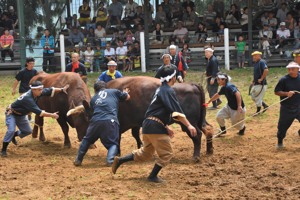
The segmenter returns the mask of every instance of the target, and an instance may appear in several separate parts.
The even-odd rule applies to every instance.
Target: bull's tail
[[[198,123],[200,129],[202,130],[202,127],[206,125],[206,123],[207,123],[205,118],[206,116],[206,109],[204,105],[205,103],[205,95],[203,87],[197,84],[193,84],[199,91],[200,96],[199,94],[200,110],[200,119]]]

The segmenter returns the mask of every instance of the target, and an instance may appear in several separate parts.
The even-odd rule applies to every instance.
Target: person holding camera
[[[41,38],[41,46],[42,46],[44,50],[43,51],[43,71],[48,72],[55,72],[56,68],[54,64],[53,66],[54,54],[54,49],[55,45],[54,38],[51,34],[50,36],[50,31],[47,29],[44,30],[44,34]],[[49,61],[49,65],[48,63]]]

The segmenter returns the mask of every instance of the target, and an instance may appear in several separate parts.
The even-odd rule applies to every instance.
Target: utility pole
[[[144,11],[144,28],[145,44],[145,56],[146,54],[145,62],[146,67],[149,63],[149,25],[150,21],[149,23],[149,18],[148,18],[150,13],[151,7],[149,5],[149,0],[144,0],[144,7],[143,5]]]
[[[19,37],[20,41],[20,54],[21,66],[22,68],[25,67],[26,51],[25,38],[26,40],[25,34],[24,13],[24,0],[17,0],[18,19],[20,33]]]

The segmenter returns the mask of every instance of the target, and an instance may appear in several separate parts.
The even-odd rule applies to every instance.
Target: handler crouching
[[[156,91],[146,112],[142,127],[144,147],[134,151],[130,154],[123,157],[115,157],[112,167],[112,172],[115,174],[120,165],[126,162],[135,160],[136,161],[145,161],[151,159],[156,151],[158,157],[152,171],[148,177],[148,181],[159,183],[163,182],[163,180],[157,176],[161,169],[167,165],[173,156],[173,150],[169,139],[174,136],[174,132],[167,125],[170,121],[170,116],[175,120],[179,121],[187,127],[192,136],[196,136],[197,133],[195,128],[191,125],[184,115],[181,107],[176,97],[175,92],[172,87],[176,81],[176,70],[171,67],[164,67],[161,71],[161,79],[162,84]]]
[[[32,133],[32,129],[30,125],[29,121],[26,115],[32,112],[42,117],[51,117],[56,119],[60,118],[57,112],[53,113],[49,113],[42,110],[38,107],[37,102],[40,96],[49,96],[53,97],[55,93],[60,92],[65,92],[69,86],[68,84],[63,88],[43,88],[41,81],[34,81],[30,87],[31,89],[22,95],[6,109],[5,116],[6,114],[6,119],[7,131],[3,141],[3,145],[1,153],[1,156],[6,157],[7,155],[7,148],[11,140],[16,146],[17,144],[15,137],[18,136],[21,138],[28,136]],[[15,131],[16,125],[19,129],[19,131]]]

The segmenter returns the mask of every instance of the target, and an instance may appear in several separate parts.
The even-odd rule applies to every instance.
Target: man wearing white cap
[[[177,70],[177,78],[178,82],[183,82],[185,77],[186,73],[188,67],[184,60],[182,56],[182,52],[181,51],[177,51],[177,47],[174,45],[170,45],[169,52],[170,50],[171,59],[171,63],[176,66]]]
[[[217,99],[221,96],[219,95],[225,95],[228,102],[222,109],[218,111],[217,116],[216,118],[222,132],[222,134],[226,134],[225,119],[230,119],[233,125],[235,124],[235,128],[239,130],[238,134],[240,135],[244,135],[245,129],[246,129],[244,120],[245,118],[245,114],[246,110],[241,94],[235,85],[231,84],[228,75],[220,72],[217,76],[217,81],[219,85],[221,88],[218,93],[217,93],[206,103],[208,104]]]
[[[211,48],[206,48],[205,51],[205,57],[207,58],[208,62],[206,68],[207,85],[207,89],[209,94],[209,97],[212,98],[214,94],[216,94],[218,90],[218,84],[216,78],[217,78],[217,74],[219,71],[219,67],[217,58],[213,55],[214,50]],[[212,101],[213,105],[213,106],[208,109],[217,109],[217,106],[221,104],[222,103],[220,99],[219,98]]]
[[[98,79],[101,81],[103,81],[107,83],[108,82],[115,79],[123,77],[120,71],[116,70],[117,67],[117,63],[114,61],[112,60],[107,63],[108,68],[109,69],[105,71],[103,72],[102,72]]]
[[[289,98],[281,102],[280,113],[278,124],[278,130],[277,135],[278,141],[277,148],[283,148],[283,140],[286,136],[286,132],[296,118],[300,123],[300,94],[298,93],[300,90],[300,81],[299,70],[300,66],[295,62],[290,62],[286,68],[288,69],[288,74],[282,77],[277,84],[274,90],[276,95],[280,96],[280,100],[282,100],[289,96]],[[300,137],[300,129],[298,133]]]
[[[40,109],[37,104],[38,98],[42,96],[49,96],[53,97],[55,93],[64,92],[69,88],[69,84],[62,88],[43,88],[41,81],[35,81],[30,86],[30,90],[20,96],[17,100],[7,107],[5,112],[6,118],[7,131],[4,137],[3,141],[3,145],[1,153],[1,156],[6,157],[7,155],[6,151],[8,146],[11,141],[17,146],[17,142],[15,137],[19,136],[21,138],[25,137],[31,134],[32,132],[27,115],[32,112],[42,117],[51,117],[55,119],[59,118],[58,112],[53,113],[49,113]],[[19,131],[15,131],[17,125],[18,129],[19,127]]]
[[[289,37],[291,36],[290,31],[290,30],[286,28],[286,26],[285,22],[281,22],[280,24],[280,28],[277,29],[276,34],[277,43],[278,43],[275,47],[276,49],[280,48],[280,55],[283,55],[283,53],[282,49],[288,42]]]

